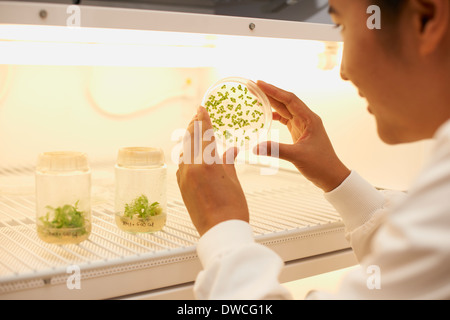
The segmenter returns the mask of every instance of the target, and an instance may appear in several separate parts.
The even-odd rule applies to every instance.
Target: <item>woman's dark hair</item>
[[[367,0],[370,5],[376,5],[380,8],[381,14],[381,32],[379,33],[381,41],[383,42],[386,48],[390,48],[386,51],[388,52],[397,54],[400,49],[402,48],[400,35],[397,27],[400,20],[401,13],[409,0]]]
[[[394,13],[398,13],[403,5],[407,0],[373,0],[372,2],[377,5],[386,9],[390,10]]]
[[[408,0],[369,0],[370,3],[376,5],[380,7],[383,22],[388,24],[389,25],[395,25],[396,21],[398,21],[398,19],[401,13],[404,6]]]

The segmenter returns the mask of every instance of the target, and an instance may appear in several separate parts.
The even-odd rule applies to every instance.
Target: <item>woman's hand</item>
[[[298,97],[293,94],[261,81],[258,81],[259,88],[265,92],[269,99],[273,108],[277,111],[273,113],[273,118],[288,127],[294,143],[291,145],[287,144],[263,143],[257,146],[256,153],[262,155],[272,155],[272,147],[278,147],[278,154],[281,159],[289,161],[294,164],[299,171],[309,180],[325,192],[331,191],[340,185],[348,176],[350,172],[338,158],[323,125],[321,118],[309,109]]]
[[[220,159],[215,152],[215,141],[211,121],[205,108],[199,107],[197,114],[189,124],[183,145],[183,152],[177,173],[177,181],[186,207],[196,228],[201,235],[220,222],[237,219],[249,222],[249,213],[246,200],[235,170],[234,161],[238,153],[237,148],[230,148]]]

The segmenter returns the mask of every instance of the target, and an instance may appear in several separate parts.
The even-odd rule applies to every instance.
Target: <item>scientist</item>
[[[335,296],[314,290],[306,296],[311,299],[450,299],[450,0],[329,0],[329,10],[332,18],[341,31],[344,43],[341,74],[343,79],[352,81],[369,103],[368,111],[375,117],[379,137],[388,144],[399,144],[434,138],[435,142],[429,161],[406,194],[377,190],[354,171],[347,168],[336,155],[320,119],[295,95],[263,82],[257,83],[268,96],[275,111],[274,118],[287,126],[293,139],[294,144],[279,144],[279,157],[292,162],[303,175],[324,191],[324,196],[339,212],[345,224],[347,238],[361,266],[347,276]],[[197,299],[279,299],[290,298],[290,294],[277,280],[284,263],[273,251],[255,242],[249,224],[249,213],[245,197],[232,164],[191,164],[194,160],[179,164],[177,176],[183,199],[195,226],[201,236],[197,249],[203,268],[197,277],[194,289]],[[187,129],[193,133],[195,122],[202,121],[202,131],[212,127],[206,109],[201,107]],[[381,15],[381,28],[369,28],[367,9],[373,5],[379,6]],[[371,265],[381,273],[377,285],[369,285],[366,271]],[[256,149],[259,154],[271,154],[271,147]],[[238,151],[230,148],[224,156],[235,157]]]

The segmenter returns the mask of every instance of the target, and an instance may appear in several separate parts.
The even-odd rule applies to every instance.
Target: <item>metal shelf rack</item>
[[[145,297],[154,299],[180,297],[167,292],[182,292],[182,298],[193,298],[191,288],[197,274],[202,269],[195,250],[199,236],[191,221],[180,194],[173,169],[171,169],[168,191],[168,213],[167,224],[162,231],[152,234],[129,234],[118,229],[114,222],[113,205],[113,179],[103,179],[102,185],[93,185],[93,229],[89,239],[77,245],[56,245],[48,244],[39,239],[36,232],[34,195],[29,188],[23,188],[24,192],[0,192],[0,299],[104,299],[133,296],[143,293]],[[246,195],[251,214],[251,224],[257,241],[274,249],[287,263],[281,279],[285,281],[352,265],[355,261],[344,237],[344,228],[340,217],[324,199],[320,191],[298,174],[287,171],[279,171],[275,176],[262,176],[257,173],[257,168],[247,167],[239,176]],[[30,168],[1,170],[0,178],[24,176],[32,179]],[[74,265],[79,271],[81,276],[80,289],[68,288]]]

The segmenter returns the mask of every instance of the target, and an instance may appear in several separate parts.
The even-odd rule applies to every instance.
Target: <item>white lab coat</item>
[[[324,292],[313,291],[308,294],[307,299],[450,299],[450,119],[435,134],[436,142],[430,160],[407,193],[380,191],[376,189],[354,172],[336,189],[326,194],[325,198],[331,203],[342,216],[346,229],[346,236],[361,266],[345,277],[337,294],[331,295]],[[289,299],[292,295],[278,282],[278,276],[284,264],[277,254],[268,248],[255,242],[253,238],[251,227],[243,221],[231,220],[217,225],[204,234],[198,244],[197,251],[203,267],[196,280],[194,292],[198,299]]]

